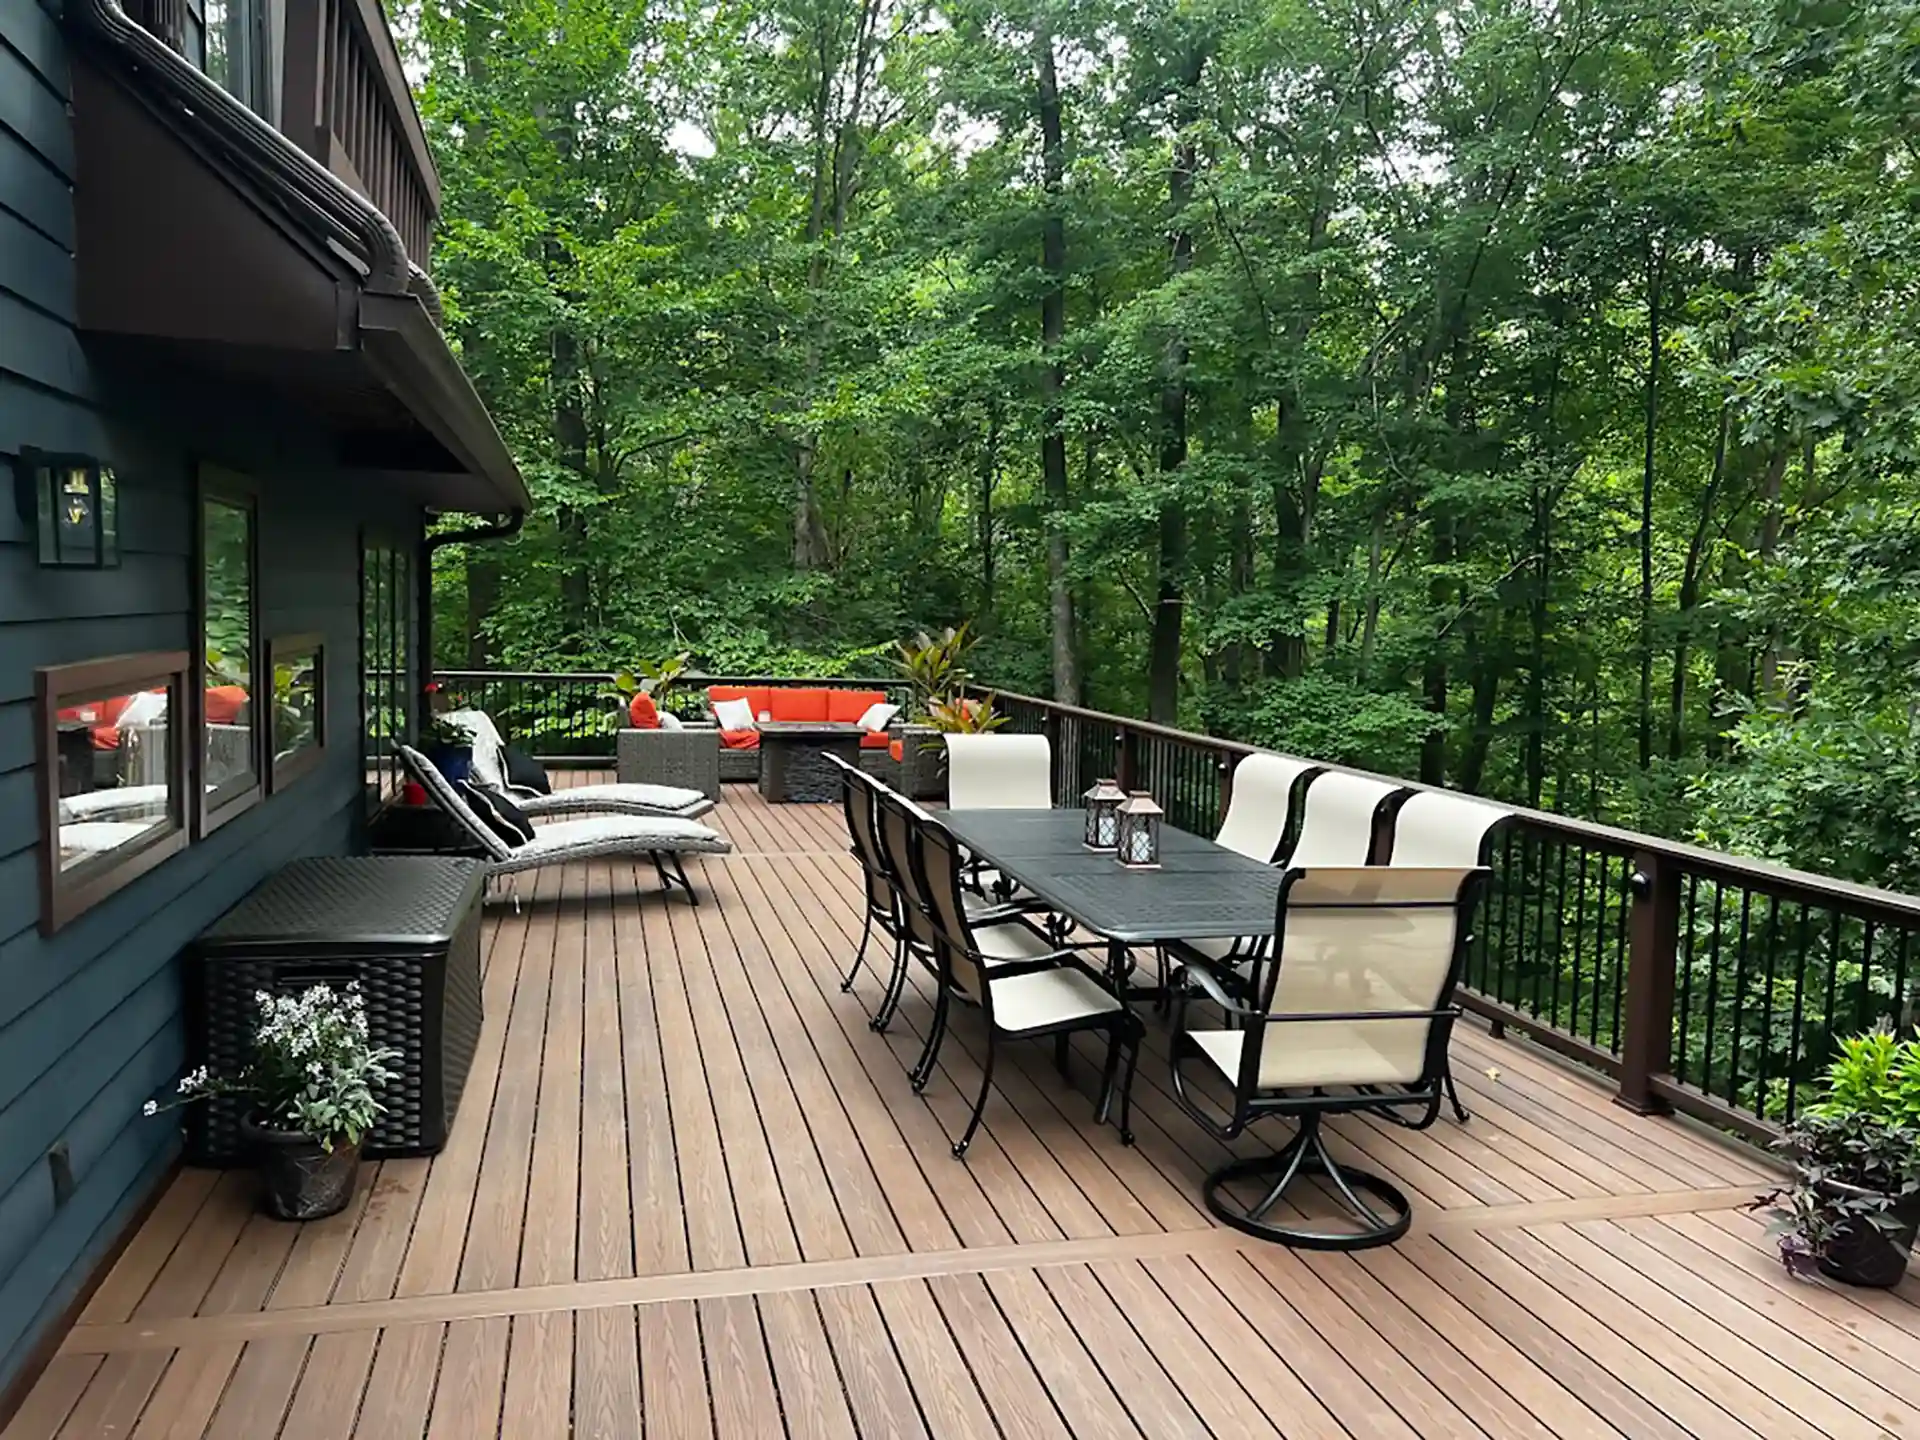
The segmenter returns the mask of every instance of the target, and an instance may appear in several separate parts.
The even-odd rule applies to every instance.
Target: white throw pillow
[[[899,706],[886,703],[875,703],[869,707],[856,722],[860,728],[870,733],[881,733],[899,712]]]
[[[670,731],[678,731],[684,729],[684,723],[678,716],[667,710],[659,710],[660,729]]]
[[[713,708],[716,719],[722,729],[730,731],[744,731],[756,728],[752,708],[745,699],[714,701]]]

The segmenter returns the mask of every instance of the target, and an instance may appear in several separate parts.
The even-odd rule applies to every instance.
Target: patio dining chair
[[[875,1031],[885,1031],[897,1009],[915,961],[939,981],[938,936],[929,916],[930,907],[914,857],[918,832],[932,818],[913,802],[868,776],[860,775],[873,796],[878,859],[892,895],[895,949],[886,989],[870,1023]],[[1033,905],[1029,900],[1000,904],[976,893],[965,896],[961,905],[989,949],[1016,958],[1033,953],[1033,930],[1024,922]],[[922,1056],[911,1072],[916,1090],[924,1087],[936,1057],[939,1036],[933,1031]]]
[[[917,1078],[922,1087],[930,1076],[954,1001],[977,1007],[987,1025],[980,1089],[968,1122],[952,1151],[963,1159],[981,1122],[989,1098],[998,1045],[1002,1039],[1055,1038],[1057,1056],[1064,1063],[1071,1034],[1100,1029],[1108,1035],[1108,1050],[1095,1111],[1096,1123],[1107,1123],[1118,1080],[1121,1143],[1131,1144],[1130,1093],[1145,1028],[1077,949],[1053,949],[1044,937],[1026,927],[983,926],[967,912],[959,842],[931,816],[917,827],[912,839],[912,857],[939,965],[940,979],[933,1022]],[[1124,1050],[1125,1076],[1118,1071]]]
[[[1219,845],[1262,863],[1272,863],[1284,843],[1302,785],[1321,773],[1321,767],[1303,759],[1267,753],[1256,753],[1243,757],[1232,771],[1229,804],[1213,840]]]
[[[1366,866],[1374,857],[1375,836],[1382,821],[1409,792],[1390,782],[1341,771],[1327,771],[1308,766],[1295,774],[1302,814],[1298,832],[1284,859],[1289,868]],[[1175,941],[1164,947],[1160,958],[1163,993],[1172,961],[1205,961],[1228,988],[1244,985],[1255,961],[1269,952],[1267,936]],[[1262,817],[1275,806],[1271,795],[1281,775],[1277,770],[1255,779]],[[1242,762],[1242,770],[1254,760],[1269,758],[1298,766],[1305,763],[1278,757],[1253,756]],[[1236,800],[1242,784],[1239,768],[1233,781]]]
[[[1418,791],[1406,799],[1394,813],[1392,839],[1387,861],[1390,866],[1476,866],[1491,869],[1494,835],[1513,817],[1509,810],[1467,795],[1442,791]],[[1414,1119],[1390,1109],[1383,1112],[1384,1118],[1415,1129],[1424,1129],[1438,1118],[1441,1097],[1436,1095],[1428,1112]],[[1458,1123],[1466,1123],[1471,1115],[1462,1104],[1449,1065],[1442,1077],[1445,1097]]]
[[[717,832],[694,821],[675,816],[603,814],[528,826],[532,838],[512,842],[480,815],[427,757],[407,744],[396,746],[409,775],[486,856],[488,881],[550,865],[604,857],[645,857],[652,862],[664,892],[678,886],[692,905],[700,900],[686,875],[682,859],[685,854],[722,854],[732,852],[731,842]]]
[[[999,808],[1049,809],[1053,805],[1050,743],[1044,735],[988,734],[947,734],[948,778],[948,805],[954,809]]]
[[[1321,1124],[1329,1114],[1396,1107],[1433,1108],[1442,1089],[1473,895],[1486,873],[1481,867],[1379,867],[1289,870],[1282,880],[1272,958],[1258,962],[1251,1000],[1230,994],[1204,966],[1179,987],[1172,1048],[1172,1089],[1178,1103],[1217,1139],[1233,1140],[1260,1120],[1281,1116],[1298,1120],[1297,1134],[1275,1154],[1234,1160],[1208,1177],[1203,1190],[1209,1211],[1224,1223],[1262,1238],[1311,1249],[1361,1249],[1392,1242],[1406,1233],[1413,1213],[1406,1195],[1385,1179],[1342,1165],[1328,1148]],[[1342,1228],[1274,1216],[1304,1177],[1317,1177],[1345,1215]],[[1200,1072],[1228,1087],[1230,1102],[1220,1107],[1202,1101],[1195,1080]],[[1193,1006],[1195,989],[1235,1023],[1197,1025]]]

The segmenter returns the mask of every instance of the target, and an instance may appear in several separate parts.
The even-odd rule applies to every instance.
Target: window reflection
[[[36,712],[46,809],[41,845],[43,890],[42,927],[49,932],[185,844],[187,653],[168,652],[45,668],[36,672]]]
[[[276,786],[284,783],[316,762],[324,742],[324,649],[316,636],[275,640],[273,647],[273,769]]]
[[[204,688],[203,781],[210,809],[252,788],[257,781],[253,727],[253,652],[254,646],[252,512],[245,504],[210,497],[203,506],[204,606]]]

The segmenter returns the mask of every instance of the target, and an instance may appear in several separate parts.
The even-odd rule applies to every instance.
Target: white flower
[[[149,1117],[156,1116],[159,1112],[159,1107],[156,1101],[149,1099],[143,1106],[142,1111],[143,1115]]]

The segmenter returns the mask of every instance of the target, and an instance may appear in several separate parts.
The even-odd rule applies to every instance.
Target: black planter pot
[[[241,1124],[243,1138],[254,1152],[261,1181],[261,1208],[269,1215],[283,1220],[302,1221],[320,1219],[343,1211],[352,1196],[360,1160],[361,1145],[336,1144],[330,1152],[304,1133],[280,1130],[260,1124],[256,1117],[247,1117]]]
[[[1920,1203],[1910,1202],[1887,1213],[1888,1224],[1875,1224],[1869,1217],[1853,1216],[1843,1221],[1816,1261],[1824,1275],[1846,1284],[1869,1288],[1893,1288],[1905,1276],[1911,1251],[1920,1228]],[[1830,1179],[1820,1179],[1815,1185],[1820,1194],[1835,1199],[1857,1199],[1873,1192]]]

